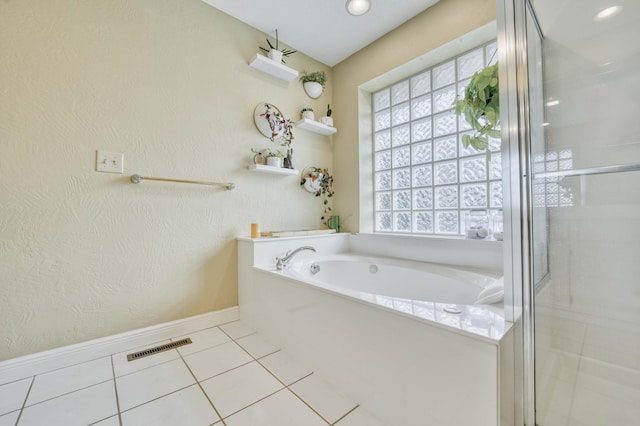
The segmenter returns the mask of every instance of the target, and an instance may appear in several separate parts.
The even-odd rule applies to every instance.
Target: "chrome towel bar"
[[[137,174],[133,174],[130,179],[132,183],[137,184],[141,183],[145,180],[157,181],[170,182],[192,184],[204,185],[213,186],[224,187],[228,190],[233,190],[236,185],[232,182],[227,183],[211,182],[201,181],[187,180],[171,179],[167,178],[151,177],[145,177]]]

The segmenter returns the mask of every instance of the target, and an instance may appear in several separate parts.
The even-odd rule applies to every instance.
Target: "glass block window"
[[[497,60],[495,40],[423,71],[407,79],[373,93],[374,203],[376,232],[425,234],[432,235],[463,235],[465,213],[470,210],[482,209],[490,211],[502,209],[502,193],[500,140],[491,140],[491,160],[483,153],[472,148],[464,149],[461,136],[470,132],[470,128],[463,118],[455,114],[454,101],[463,96],[465,88],[473,74]]]

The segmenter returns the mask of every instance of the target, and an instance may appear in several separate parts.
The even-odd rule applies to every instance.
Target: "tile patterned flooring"
[[[0,426],[58,425],[135,426],[145,425],[190,426],[208,425],[227,426],[311,426],[320,425],[355,426],[379,426],[384,424],[326,383],[309,369],[299,364],[239,321],[235,321],[141,348],[135,349],[0,385]],[[129,362],[125,354],[181,339],[189,336],[194,343]]]

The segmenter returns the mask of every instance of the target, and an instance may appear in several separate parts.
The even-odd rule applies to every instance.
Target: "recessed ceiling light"
[[[347,10],[351,15],[358,16],[366,14],[370,8],[370,0],[347,0],[346,7]]]
[[[595,15],[594,20],[595,21],[602,21],[612,17],[619,14],[622,10],[624,8],[621,6],[613,6],[605,9],[604,9]]]

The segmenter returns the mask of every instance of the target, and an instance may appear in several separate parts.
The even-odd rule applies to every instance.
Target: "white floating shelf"
[[[328,126],[317,121],[312,120],[308,119],[303,119],[295,123],[296,127],[324,135],[331,135],[337,132],[336,127]]]
[[[298,175],[299,171],[298,170],[279,167],[275,167],[266,165],[258,164],[254,164],[249,166],[249,170],[253,172],[259,172],[275,174],[286,175]]]
[[[299,73],[295,70],[273,60],[272,60],[265,56],[257,53],[253,60],[248,64],[252,67],[282,80],[289,82],[298,77]]]

